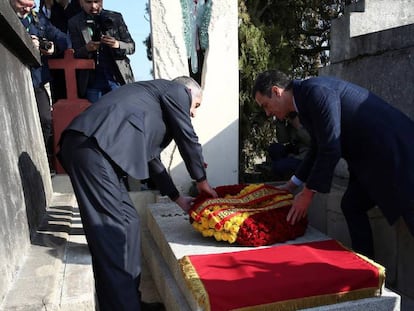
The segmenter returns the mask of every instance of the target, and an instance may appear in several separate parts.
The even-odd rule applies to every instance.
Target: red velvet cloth
[[[296,300],[306,297],[325,296],[340,296],[345,293],[368,289],[372,289],[371,293],[378,292],[384,280],[383,268],[361,257],[345,248],[335,240],[322,241],[300,244],[285,245],[281,246],[220,254],[200,255],[187,256],[203,285],[212,311],[232,310],[245,307],[271,304],[277,302]],[[277,308],[272,310],[286,310]]]

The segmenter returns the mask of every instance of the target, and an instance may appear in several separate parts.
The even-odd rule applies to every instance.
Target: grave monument
[[[207,172],[209,182],[214,186],[225,184],[233,184],[238,182],[238,139],[239,125],[238,118],[239,114],[238,97],[238,42],[237,1],[197,1],[205,4],[204,8],[195,7],[195,1],[179,0],[150,0],[154,71],[155,78],[171,79],[179,76],[192,74],[195,58],[191,55],[198,45],[198,41],[188,40],[188,34],[195,30],[195,39],[201,35],[201,31],[187,22],[190,14],[192,19],[204,17],[204,29],[208,29],[208,46],[203,52],[203,62],[198,62],[197,71],[203,91],[203,99],[201,107],[197,110],[197,117],[192,120],[196,132],[203,147],[203,153],[205,161],[208,165]],[[186,193],[192,185],[182,160],[173,143],[162,153],[161,158],[179,189]],[[201,15],[202,9],[210,12]]]
[[[211,16],[209,23],[209,43],[208,48],[198,64],[203,64],[201,78],[202,85],[205,90],[205,101],[198,118],[194,123],[207,155],[206,160],[209,164],[208,175],[214,186],[230,184],[227,173],[232,166],[221,166],[230,158],[236,159],[228,142],[238,140],[236,131],[233,137],[226,136],[228,127],[223,127],[225,120],[232,122],[232,105],[238,106],[237,96],[230,97],[233,101],[221,101],[223,90],[229,94],[238,78],[236,74],[238,68],[234,66],[234,73],[230,70],[232,62],[237,60],[237,53],[230,50],[232,40],[237,37],[237,3],[233,1],[212,1]],[[159,292],[168,310],[204,310],[204,306],[188,287],[182,273],[179,262],[186,256],[197,255],[211,255],[219,253],[241,251],[236,247],[222,247],[197,235],[191,227],[188,218],[176,205],[158,197],[156,204],[145,203],[146,207],[139,203],[140,199],[136,198],[136,205],[147,225],[144,229],[143,240],[143,253],[148,262]],[[181,19],[183,7],[188,8],[193,1],[183,1],[151,0],[151,19],[153,42],[154,68],[155,76],[170,78],[189,73],[192,59],[190,54],[190,63]],[[323,307],[319,310],[400,310],[400,296],[383,288],[382,296],[357,300]],[[295,240],[295,242],[313,242],[330,239],[328,237],[311,226],[303,238]],[[179,173],[180,165],[174,166],[176,162],[173,145],[165,155],[171,165],[169,167],[173,175]],[[224,138],[229,138],[217,147],[216,140],[222,142]],[[297,286],[300,287],[302,283],[298,280]],[[214,124],[218,128],[213,128],[212,119]],[[272,310],[265,308],[256,310]],[[209,148],[213,142],[214,148]],[[217,167],[222,168],[218,173]]]

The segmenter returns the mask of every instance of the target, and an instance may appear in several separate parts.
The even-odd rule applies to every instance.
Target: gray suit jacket
[[[129,175],[140,180],[152,177],[162,194],[172,196],[176,195],[177,191],[160,160],[160,153],[171,141],[175,141],[189,173],[194,180],[201,181],[206,179],[202,149],[192,125],[190,117],[191,92],[181,84],[162,79],[149,81],[137,82],[125,85],[108,93],[73,120],[62,134],[63,140],[66,131],[73,130],[96,139],[98,145],[121,169]]]
[[[130,34],[121,14],[117,12],[105,10],[102,10],[101,14],[111,19],[113,23],[112,27],[107,32],[107,34],[113,37],[121,43],[119,49],[111,49],[111,56],[116,65],[117,70],[116,74],[118,81],[121,85],[128,83],[134,82],[134,76],[130,65],[130,61],[127,56],[133,54],[135,51],[135,44]],[[69,34],[72,42],[72,46],[75,51],[75,57],[79,58],[94,59],[95,53],[86,51],[86,45],[92,38],[87,25],[87,14],[83,11],[69,19],[68,26]],[[84,97],[88,83],[90,70],[82,70],[77,76],[78,89],[80,97]]]

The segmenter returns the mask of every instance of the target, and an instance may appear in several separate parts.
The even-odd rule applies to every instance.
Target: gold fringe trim
[[[337,241],[344,248],[355,254],[363,260],[369,263],[378,269],[379,277],[378,288],[366,288],[347,292],[322,295],[282,301],[266,304],[233,309],[230,311],[295,311],[299,309],[311,308],[321,306],[335,304],[348,301],[377,297],[382,295],[382,290],[385,282],[386,274],[385,275],[386,268],[369,258],[353,251]],[[184,278],[187,286],[192,293],[199,306],[205,311],[210,311],[211,309],[208,292],[206,290],[197,272],[192,264],[189,256],[185,256],[178,260]]]
[[[370,298],[380,296],[378,288],[367,288],[349,292],[315,296],[296,299],[289,300],[278,302],[262,305],[233,309],[230,311],[276,311],[274,310],[283,311],[295,311],[299,309],[311,308],[321,306],[335,304],[343,302],[362,299],[366,298]]]
[[[183,276],[187,286],[192,293],[196,301],[201,308],[205,311],[210,311],[210,305],[209,296],[197,272],[192,264],[190,259],[188,256],[184,256],[184,257],[178,260],[179,266],[183,274]]]
[[[379,295],[383,294],[382,293],[382,290],[384,286],[386,277],[386,271],[385,267],[376,262],[370,258],[363,255],[354,251],[351,249],[345,246],[340,242],[336,241],[339,244],[345,249],[353,253],[365,261],[372,265],[378,269],[379,276],[378,285]]]

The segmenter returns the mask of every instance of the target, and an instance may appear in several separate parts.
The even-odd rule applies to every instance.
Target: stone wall
[[[321,69],[319,75],[332,75],[358,84],[371,90],[414,119],[414,94],[413,90],[414,74],[414,2],[405,0],[392,1],[374,0],[361,1],[348,7],[343,17],[333,20],[331,36],[331,65]],[[375,242],[376,260],[387,268],[387,284],[407,296],[414,297],[414,268],[411,264],[414,260],[414,239],[409,233],[403,221],[398,221],[394,226],[390,227],[378,209],[369,212],[373,229]],[[350,242],[348,230],[340,208],[340,201],[345,188],[347,173],[346,166],[342,161],[336,171],[337,177],[329,195],[318,195],[311,208],[309,216],[312,224],[320,230],[350,246]]]
[[[208,165],[207,173],[208,179],[212,186],[227,184],[234,184],[238,182],[238,150],[239,114],[238,55],[238,11],[237,2],[233,0],[212,1],[212,9],[208,32],[209,44],[201,70],[202,70],[203,103],[197,111],[197,117],[192,120],[196,132],[203,147],[204,158]],[[150,0],[151,10],[151,27],[153,50],[154,74],[156,78],[170,79],[183,75],[190,75],[184,36],[181,0]],[[161,157],[165,165],[170,172],[178,188],[187,193],[191,185],[191,181],[175,144],[171,144],[162,154]]]
[[[38,65],[40,60],[37,51],[33,48],[31,40],[10,6],[8,1],[0,1],[0,27],[1,31],[0,42],[0,122],[1,126],[0,145],[0,255],[0,306],[4,297],[15,278],[19,268],[23,263],[31,243],[31,238],[42,218],[52,194],[51,179],[32,84],[29,65]]]

